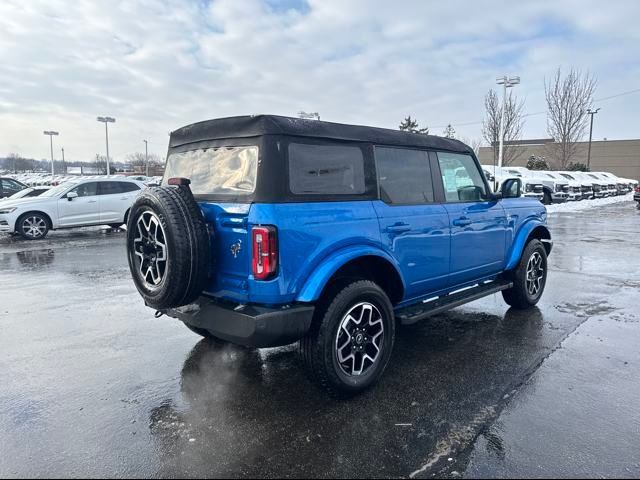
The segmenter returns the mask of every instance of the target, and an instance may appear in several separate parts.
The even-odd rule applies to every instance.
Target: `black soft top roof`
[[[363,142],[368,142],[376,144],[412,147],[430,148],[455,152],[471,152],[471,148],[458,140],[429,135],[417,134],[382,128],[344,124],[272,115],[252,115],[250,116],[240,116],[209,120],[196,123],[183,127],[172,132],[170,138],[170,148],[203,141],[222,139],[255,137],[265,135],[284,135]]]

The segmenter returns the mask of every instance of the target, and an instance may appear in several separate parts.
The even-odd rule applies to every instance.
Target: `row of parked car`
[[[75,175],[55,175],[53,176],[49,173],[38,172],[36,173],[23,173],[9,176],[25,185],[32,187],[37,186],[56,186],[67,181],[80,179],[93,178],[101,178],[105,175],[97,175],[91,176],[87,175],[83,176]],[[148,177],[144,175],[125,176],[129,179],[139,181],[146,184],[156,183],[159,184],[162,177]],[[116,177],[124,177],[124,175],[116,175]]]
[[[608,172],[551,171],[532,170],[522,167],[500,167],[489,165],[482,165],[483,169],[490,182],[494,187],[495,191],[499,191],[501,185],[507,178],[520,178],[522,182],[525,196],[537,198],[546,205],[556,203],[601,198],[626,194],[632,191],[636,191],[636,196],[640,196],[640,188],[637,180],[618,177]]]

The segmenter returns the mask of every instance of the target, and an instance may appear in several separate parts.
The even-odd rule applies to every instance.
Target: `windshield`
[[[193,150],[169,155],[163,182],[165,186],[170,178],[181,177],[191,179],[191,191],[197,195],[227,194],[232,195],[248,195],[255,191],[258,161],[258,147],[253,146],[245,147],[224,147]]]
[[[571,180],[576,180],[573,177],[567,174],[560,174],[564,177]]]
[[[58,196],[77,183],[78,182],[65,182],[41,194],[39,197],[54,197]]]
[[[595,179],[600,180],[598,177],[592,174],[590,174],[588,175]]]

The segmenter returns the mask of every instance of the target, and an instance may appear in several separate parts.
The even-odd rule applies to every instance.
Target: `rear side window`
[[[376,147],[375,151],[376,167],[381,198],[384,202],[394,204],[421,204],[434,202],[434,192],[428,153],[424,151],[398,148]]]
[[[288,149],[289,186],[291,193],[301,195],[354,195],[366,193],[363,151],[357,146],[332,145],[325,145],[290,143]]]
[[[100,182],[100,195],[105,195],[118,194],[139,190],[139,187],[135,184],[131,182]]]

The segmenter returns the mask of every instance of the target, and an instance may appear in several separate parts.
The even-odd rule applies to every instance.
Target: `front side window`
[[[97,190],[98,182],[88,182],[90,183],[85,183],[78,186],[70,191],[77,193],[78,197],[94,196],[97,195]]]
[[[376,147],[375,151],[376,167],[381,198],[384,202],[392,204],[418,204],[431,203],[435,200],[428,153],[424,151],[398,148]]]
[[[167,160],[166,169],[162,185],[167,185],[169,179],[177,177],[187,178],[191,180],[190,188],[195,195],[249,195],[255,191],[258,166],[258,146],[245,146],[241,147],[221,147],[200,149],[170,154]]]
[[[291,193],[301,195],[355,195],[365,193],[364,157],[361,149],[356,146],[307,144],[291,143],[288,148],[289,185]]]
[[[438,158],[447,202],[465,202],[486,200],[487,196],[485,184],[481,173],[472,157],[468,155],[442,152],[438,152]]]

